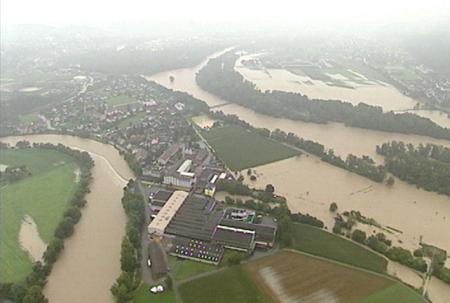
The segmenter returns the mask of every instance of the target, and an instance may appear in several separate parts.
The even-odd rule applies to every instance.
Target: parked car
[[[150,258],[149,259],[148,257],[147,262],[148,267],[151,267],[152,264]]]

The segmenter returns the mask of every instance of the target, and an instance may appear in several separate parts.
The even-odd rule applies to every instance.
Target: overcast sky
[[[60,25],[108,25],[112,23],[147,22],[165,20],[193,20],[213,22],[218,21],[237,21],[270,18],[293,21],[314,21],[318,23],[331,20],[335,22],[368,21],[379,20],[384,21],[388,20],[411,19],[450,14],[450,0],[301,0],[291,1],[285,0],[261,1],[247,0],[154,0],[127,0],[123,1],[109,0],[79,0],[75,1],[57,0],[0,0],[1,6],[1,23],[30,23]]]

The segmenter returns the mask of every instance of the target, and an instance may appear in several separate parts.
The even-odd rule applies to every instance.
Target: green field
[[[131,97],[123,95],[118,95],[120,96],[116,96],[106,99],[105,102],[109,105],[114,106],[118,106],[126,104],[129,104],[137,102],[137,100]]]
[[[146,115],[146,113],[145,112],[141,112],[135,115],[124,119],[118,122],[117,127],[121,128],[125,128],[134,124],[136,124],[142,121]]]
[[[31,172],[32,176],[18,182],[6,185],[0,189],[0,281],[21,281],[31,270],[32,263],[26,252],[22,250],[18,242],[18,236],[22,220],[25,214],[31,216],[37,224],[38,231],[43,241],[47,243],[52,239],[54,231],[67,205],[68,201],[75,190],[74,170],[78,167],[72,158],[62,153],[50,150],[31,149],[23,150],[0,150],[0,163],[6,165],[26,165]]]
[[[361,300],[357,301],[357,303],[397,303],[401,302],[414,303],[424,303],[425,301],[421,296],[414,291],[398,283],[393,284],[393,285],[375,293]]]
[[[223,127],[217,127],[213,128],[208,131],[203,131],[202,134],[215,151],[217,155],[231,170],[236,171],[269,163],[299,155],[300,152],[265,137],[253,131],[247,130],[238,126],[225,126]]]
[[[166,291],[160,294],[153,294],[149,292],[149,290],[150,286],[146,284],[142,284],[134,293],[133,299],[134,299],[133,303],[175,303],[176,301],[175,296],[173,291]]]
[[[261,303],[270,302],[255,285],[250,276],[242,267],[237,266],[235,267],[231,267],[213,274],[182,284],[179,289],[183,303],[208,303],[212,302],[217,303],[227,303],[231,302],[236,303]]]
[[[209,264],[207,264],[195,261],[177,258],[173,256],[169,256],[168,259],[170,268],[173,276],[175,280],[182,280],[202,273],[217,269],[219,267]]]
[[[302,224],[294,224],[295,234],[293,241],[293,248],[300,251],[348,264],[353,266],[362,268],[381,273],[386,273],[387,261],[382,257],[350,241],[314,227]]]

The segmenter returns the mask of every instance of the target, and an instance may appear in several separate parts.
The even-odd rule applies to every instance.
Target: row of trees
[[[43,256],[43,262],[37,262],[33,264],[32,271],[23,282],[15,283],[0,284],[0,298],[12,299],[16,303],[45,303],[49,301],[42,295],[42,290],[46,283],[47,278],[64,247],[64,240],[72,235],[74,230],[74,225],[81,219],[81,213],[80,209],[86,204],[85,196],[89,191],[90,183],[92,179],[91,172],[94,162],[88,153],[72,149],[61,144],[55,145],[48,143],[35,143],[32,145],[27,141],[21,141],[16,144],[16,148],[35,148],[55,150],[65,153],[75,159],[81,171],[78,185],[61,220],[55,230],[54,237],[49,243]]]
[[[118,303],[130,302],[132,299],[132,293],[141,284],[141,272],[140,268],[141,252],[141,237],[142,227],[145,222],[145,201],[140,193],[135,192],[135,183],[131,179],[124,189],[124,195],[122,199],[122,204],[127,216],[126,233],[122,241],[120,262],[121,266],[121,273],[114,284],[111,288],[111,291]]]
[[[406,144],[402,142],[393,141],[377,146],[377,153],[385,156],[385,166],[387,170],[400,179],[429,191],[433,191],[450,196],[450,149],[432,144],[422,145],[416,147],[411,144]]]
[[[197,74],[196,80],[200,87],[229,101],[252,109],[257,112],[271,116],[316,123],[339,122],[344,123],[349,126],[392,132],[423,135],[443,139],[450,139],[450,130],[442,127],[429,120],[410,113],[403,113],[383,112],[382,108],[361,103],[355,106],[350,103],[337,100],[312,100],[303,94],[280,91],[259,91],[252,82],[246,80],[241,74],[233,69],[238,55],[230,52],[219,57],[209,60],[208,64]]]

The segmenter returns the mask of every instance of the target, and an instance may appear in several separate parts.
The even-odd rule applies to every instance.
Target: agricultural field
[[[230,267],[213,274],[196,279],[183,284],[179,288],[183,303],[208,303],[212,302],[217,303],[227,303],[231,302],[236,303],[266,303],[270,302],[253,282],[248,272],[240,266],[233,267]]]
[[[126,104],[131,104],[137,102],[134,98],[128,96],[122,95],[118,95],[120,96],[115,96],[107,99],[107,100],[104,101],[109,105],[114,106],[118,106]]]
[[[245,269],[251,274],[256,283],[273,302],[294,302],[311,303],[316,302],[349,303],[353,302],[362,303],[374,303],[403,302],[414,303],[425,302],[413,291],[392,280],[379,275],[359,270],[289,251],[284,251],[274,255],[262,258],[245,265]]]
[[[219,158],[222,159],[231,170],[236,171],[261,165],[289,158],[300,154],[300,152],[265,137],[253,131],[247,130],[238,126],[227,125],[222,127],[215,127],[207,131],[203,131],[202,135],[212,147]]]
[[[74,171],[78,168],[72,157],[56,151],[36,149],[26,149],[22,150],[0,150],[0,163],[4,165],[13,166],[25,165],[31,172],[31,176],[11,184],[3,184],[0,191],[0,282],[14,282],[22,280],[31,270],[32,262],[28,254],[21,247],[19,243],[19,231],[23,220],[26,215],[30,216],[36,224],[38,233],[43,242],[47,243],[52,239],[54,231],[76,187]]]
[[[136,303],[174,303],[176,302],[175,295],[173,291],[166,291],[160,294],[153,294],[149,292],[150,285],[144,284],[143,284],[137,289],[136,289],[133,295],[133,302]]]
[[[214,265],[202,263],[200,262],[183,259],[172,256],[168,256],[168,262],[173,276],[175,280],[183,280],[190,277],[217,269],[218,267]]]
[[[335,235],[311,226],[302,224],[294,224],[294,237],[292,246],[294,249],[318,256],[333,260],[380,273],[386,273],[387,261],[382,257],[359,245]]]

